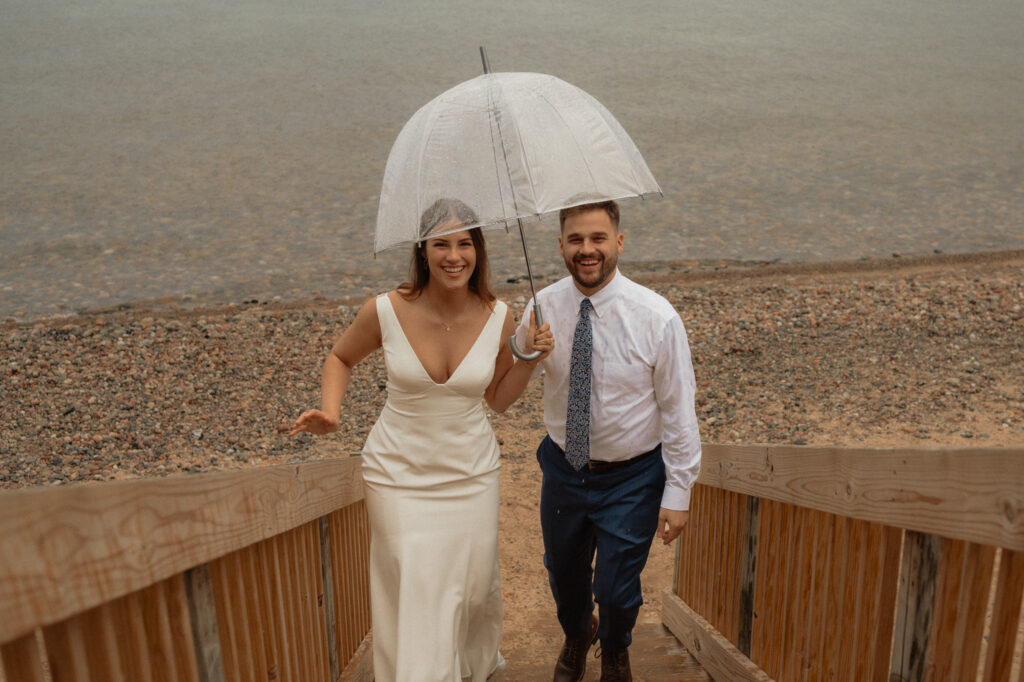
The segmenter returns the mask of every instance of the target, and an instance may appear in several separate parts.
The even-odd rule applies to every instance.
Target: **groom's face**
[[[617,231],[606,211],[599,209],[595,209],[572,215],[565,219],[559,241],[560,252],[579,290],[587,296],[594,294],[609,281],[615,270],[618,256],[623,250],[623,235]]]

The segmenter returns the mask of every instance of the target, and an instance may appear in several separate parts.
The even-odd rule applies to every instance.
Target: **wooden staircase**
[[[713,680],[664,625],[657,623],[641,623],[634,629],[633,642],[630,648],[631,665],[635,682],[709,682]],[[512,650],[504,652],[508,666],[497,678],[496,682],[545,682],[551,679],[556,658],[563,640],[561,632],[556,623],[549,628],[545,623],[545,633],[550,629],[550,646],[544,652],[528,652]],[[587,682],[597,682],[600,678],[600,659],[595,656],[599,648],[595,645],[588,658],[586,675],[583,679]]]

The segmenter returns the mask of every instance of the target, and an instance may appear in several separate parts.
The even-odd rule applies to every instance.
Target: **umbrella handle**
[[[515,335],[511,335],[508,339],[508,344],[511,351],[516,357],[524,361],[531,361],[537,359],[543,352],[538,350],[527,353],[520,350],[516,344]],[[539,328],[543,323],[542,313],[539,305],[534,305],[536,324]]]

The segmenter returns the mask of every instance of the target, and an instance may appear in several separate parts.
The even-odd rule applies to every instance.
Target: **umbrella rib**
[[[585,158],[580,144],[576,136],[568,122],[563,115],[560,109],[554,105],[546,95],[538,90],[533,91],[548,104],[551,109],[561,121],[581,156]],[[596,181],[592,172],[589,164],[585,164],[586,169],[591,181],[591,186],[596,186]]]
[[[511,171],[509,166],[508,153],[505,147],[503,135],[501,139],[502,145],[502,149],[506,164],[506,168],[509,178],[510,187],[512,188],[512,197],[518,219],[519,215],[518,203],[515,194],[515,183],[512,182]],[[531,166],[527,159],[524,163],[528,186],[533,196],[533,206],[537,205],[535,186]],[[523,141],[522,132],[518,125],[515,117],[511,117],[511,125],[520,141],[520,146],[524,155],[526,154],[527,146]],[[499,123],[499,136],[501,132]]]
[[[494,137],[494,128],[497,127],[502,155],[505,161],[506,171],[509,178],[509,182],[514,210],[518,218],[518,206],[509,168],[507,154],[505,148],[503,135],[501,134],[500,121],[497,107],[495,106],[493,90],[489,87],[487,89],[490,107],[492,114],[491,119],[495,125],[490,126],[490,132],[492,143],[492,148],[495,158],[495,178],[501,206],[504,207],[504,199],[498,160]],[[509,230],[507,217],[503,215],[503,220],[506,232]]]

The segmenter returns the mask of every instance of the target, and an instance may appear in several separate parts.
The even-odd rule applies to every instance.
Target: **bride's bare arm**
[[[376,308],[376,299],[371,299],[362,306],[353,322],[336,342],[325,360],[322,373],[321,408],[305,411],[296,421],[292,427],[290,435],[306,432],[322,435],[337,430],[342,401],[350,380],[352,368],[382,344],[381,330]]]
[[[538,329],[535,325],[535,318],[532,310],[526,343],[525,352],[528,353],[535,349],[543,351],[541,356],[532,361],[524,361],[514,357],[507,345],[507,338],[516,332],[511,310],[509,310],[504,324],[501,347],[496,358],[494,377],[484,396],[487,403],[496,412],[502,413],[522,395],[537,364],[549,354],[554,346],[553,336],[546,322]]]

